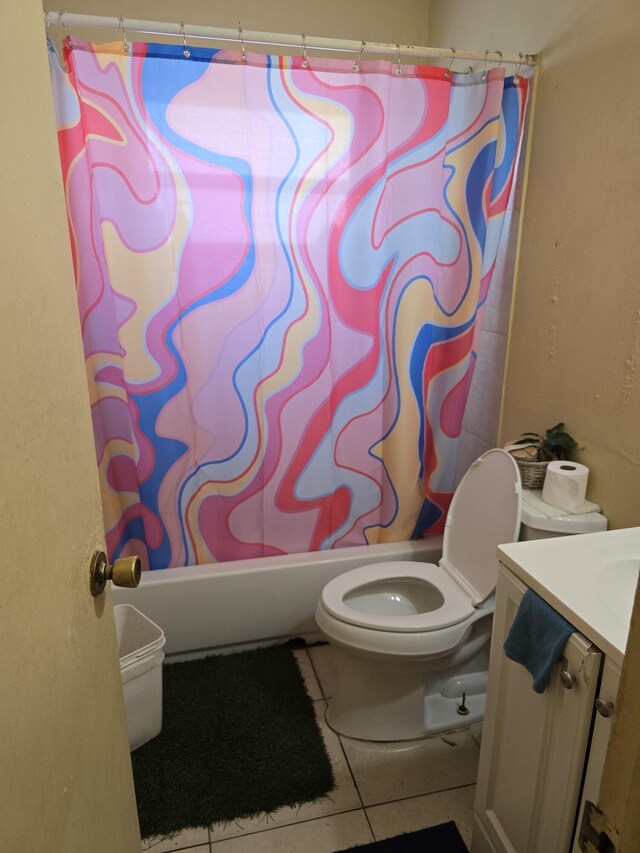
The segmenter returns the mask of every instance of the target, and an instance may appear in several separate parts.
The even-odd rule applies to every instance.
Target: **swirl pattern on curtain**
[[[444,68],[404,65],[400,76],[389,62],[362,62],[358,73],[344,60],[312,60],[306,69],[297,57],[259,56],[193,48],[187,60],[178,46],[134,44],[127,55],[120,44],[95,45],[67,38],[64,68],[51,59],[59,137],[109,554],[139,553],[147,567],[157,568],[399,540],[441,530],[453,489],[460,427],[473,374],[478,313],[487,296],[512,185],[528,94],[528,80],[505,79],[503,68],[480,75],[447,75]]]

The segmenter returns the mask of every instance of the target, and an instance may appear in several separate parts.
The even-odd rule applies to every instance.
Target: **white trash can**
[[[162,665],[164,658],[165,637],[163,630],[133,606],[128,604],[121,604],[114,607],[118,646],[130,747],[131,752],[160,733],[162,726]]]

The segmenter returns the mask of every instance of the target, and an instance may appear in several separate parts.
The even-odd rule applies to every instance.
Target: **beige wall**
[[[634,68],[640,30],[640,4],[635,0],[602,3],[598,0],[509,0],[430,0],[429,42],[473,49],[542,53],[519,273],[508,362],[501,436],[505,440],[525,430],[540,431],[562,419],[584,448],[578,458],[592,469],[588,496],[602,504],[613,528],[640,525],[640,276],[640,93]]]

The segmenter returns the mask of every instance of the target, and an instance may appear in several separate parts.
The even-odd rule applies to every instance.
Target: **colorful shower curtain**
[[[51,55],[61,154],[109,555],[139,554],[151,569],[406,539],[441,530],[453,490],[460,428],[473,373],[479,316],[490,286],[522,134],[528,90],[527,79],[506,78],[500,67],[483,74],[453,74],[442,68],[362,61],[357,72],[351,62],[256,55],[219,51],[152,44],[98,45],[67,38],[63,66]]]

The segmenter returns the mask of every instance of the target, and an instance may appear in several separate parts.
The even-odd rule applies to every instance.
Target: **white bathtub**
[[[320,638],[314,618],[314,611],[322,589],[330,579],[353,568],[369,563],[393,560],[414,560],[437,563],[441,555],[442,536],[434,536],[417,541],[354,547],[312,553],[244,560],[143,573],[139,588],[134,590],[113,588],[113,603],[130,603],[159,625],[166,634],[165,654],[175,656],[215,649],[225,650],[293,637],[302,637],[312,641]]]

